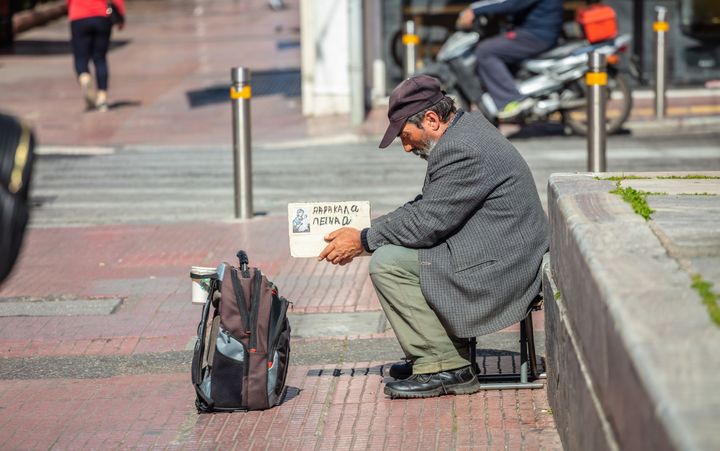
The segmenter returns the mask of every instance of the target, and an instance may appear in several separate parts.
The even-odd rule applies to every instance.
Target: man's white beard
[[[416,155],[425,160],[426,161],[430,154],[437,144],[437,140],[428,139],[423,141],[421,145],[416,147],[411,150]]]

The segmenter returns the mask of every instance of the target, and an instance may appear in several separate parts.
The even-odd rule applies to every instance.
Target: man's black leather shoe
[[[406,379],[413,374],[413,363],[410,361],[405,361],[407,362],[393,364],[389,370],[389,376],[395,379],[402,380]]]
[[[436,373],[426,374],[414,374],[404,380],[393,381],[387,383],[384,389],[384,393],[392,398],[422,398],[438,396],[449,394],[469,394],[474,393],[480,390],[480,384],[477,379],[471,366],[466,366],[458,369]]]

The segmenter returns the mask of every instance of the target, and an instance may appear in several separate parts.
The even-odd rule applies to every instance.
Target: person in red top
[[[109,48],[112,24],[108,14],[110,4],[120,13],[121,17],[125,18],[125,5],[124,0],[74,0],[66,0],[68,7],[68,17],[70,22],[71,38],[75,69],[88,109],[97,109],[101,111],[107,111],[108,68],[106,56]],[[97,85],[97,93],[93,84],[93,80],[89,70],[89,63],[91,59],[94,66]],[[123,29],[124,21],[118,24],[119,29]]]

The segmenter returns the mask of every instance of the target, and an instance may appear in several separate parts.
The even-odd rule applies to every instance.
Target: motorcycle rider
[[[563,18],[563,0],[486,0],[473,2],[459,15],[456,25],[458,29],[471,29],[476,16],[509,16],[509,23],[513,28],[503,34],[481,41],[476,50],[478,63],[477,72],[498,110],[497,118],[502,119],[511,119],[534,105],[532,99],[524,98],[518,90],[508,65],[517,63],[548,50],[555,45],[562,28]]]

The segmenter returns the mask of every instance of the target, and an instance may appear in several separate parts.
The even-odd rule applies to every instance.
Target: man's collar
[[[448,129],[453,127],[464,113],[465,112],[461,109],[459,109],[455,114],[451,122],[448,127]]]

